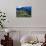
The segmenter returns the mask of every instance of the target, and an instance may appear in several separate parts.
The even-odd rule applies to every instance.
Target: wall
[[[0,8],[1,10],[6,12],[7,17],[8,21],[6,25],[8,27],[46,27],[46,7],[45,3],[46,5],[46,0],[42,1],[44,0],[32,0],[32,18],[16,18],[16,5],[18,5],[19,4],[20,6],[21,4],[18,3],[18,4],[17,3],[17,0],[0,0]],[[30,2],[30,1],[31,0],[27,1]],[[31,3],[27,4],[30,5],[30,4]],[[27,5],[26,3],[25,5]],[[21,1],[20,0],[20,2],[21,2]],[[27,23],[27,21],[28,21],[28,22]]]

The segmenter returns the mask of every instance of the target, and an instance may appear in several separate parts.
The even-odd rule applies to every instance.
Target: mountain
[[[16,10],[19,10],[30,11],[32,10],[32,7],[28,6],[30,7],[26,7],[16,8]]]

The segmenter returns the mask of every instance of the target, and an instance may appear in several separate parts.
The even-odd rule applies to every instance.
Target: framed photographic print
[[[32,13],[31,15],[32,11],[32,6],[18,6],[16,9],[16,17],[32,17]]]

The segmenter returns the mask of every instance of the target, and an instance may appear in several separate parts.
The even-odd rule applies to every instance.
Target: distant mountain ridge
[[[30,6],[26,7],[16,8],[16,10],[19,10],[30,11],[33,9],[31,8],[33,7]]]

